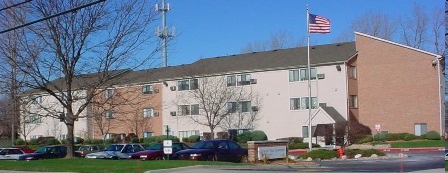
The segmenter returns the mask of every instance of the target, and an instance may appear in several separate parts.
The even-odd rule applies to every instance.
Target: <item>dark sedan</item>
[[[22,155],[19,158],[19,160],[34,160],[43,159],[60,158],[64,158],[67,154],[67,150],[66,146],[58,145],[54,145],[50,146],[47,146],[40,148],[36,151],[34,153]]]
[[[227,140],[206,140],[198,142],[189,149],[184,150],[174,153],[172,157],[174,159],[192,160],[215,161],[220,161],[239,162],[243,161],[243,159],[247,158],[248,152],[247,148],[242,148],[240,145],[233,141]]]
[[[147,150],[138,152],[131,155],[131,159],[154,160],[163,160],[166,158],[166,154],[164,152],[163,148],[163,143],[157,143],[148,147]],[[173,143],[172,144],[172,153],[175,153],[181,150],[189,149],[190,147],[184,143],[179,142],[175,142]]]

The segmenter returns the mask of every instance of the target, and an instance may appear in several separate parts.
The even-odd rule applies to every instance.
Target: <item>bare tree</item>
[[[20,128],[19,132],[23,137],[26,145],[27,138],[31,132],[33,132],[38,126],[38,124],[33,122],[32,123],[33,117],[33,116],[28,110],[30,109],[26,106],[29,106],[28,100],[24,99],[21,99],[20,107]]]
[[[443,29],[445,20],[443,16],[443,9],[441,8],[434,8],[436,9],[432,10],[433,14],[431,18],[434,20],[430,20],[431,24],[431,31],[433,34],[433,36],[434,42],[432,43],[434,47],[433,49],[430,48],[430,50],[433,50],[435,51],[433,52],[439,55],[442,55],[446,49],[446,46],[442,43],[441,43],[443,39],[442,40],[443,34]]]
[[[249,43],[244,47],[241,49],[241,53],[247,53],[265,51],[282,49],[289,48],[306,43],[303,39],[296,43],[295,44],[293,40],[294,40],[292,35],[285,31],[279,31],[279,32],[271,34],[269,39],[265,41],[257,41],[250,43]]]
[[[255,129],[257,122],[260,118],[260,116],[259,112],[261,108],[261,100],[258,96],[257,94],[252,95],[252,93],[247,93],[247,98],[252,98],[251,105],[250,103],[249,108],[246,108],[247,104],[246,106],[243,102],[248,100],[240,100],[236,101],[237,105],[237,110],[233,113],[232,113],[225,117],[220,125],[221,129],[226,132],[231,129]]]
[[[19,43],[18,58],[13,61],[19,69],[29,77],[25,87],[36,89],[28,94],[41,94],[49,96],[57,101],[54,105],[39,104],[41,109],[48,113],[40,115],[62,119],[67,128],[67,137],[68,157],[73,157],[74,129],[74,121],[91,115],[82,114],[92,102],[96,95],[100,94],[103,88],[110,86],[127,71],[119,71],[124,68],[135,69],[142,65],[151,66],[151,58],[158,51],[160,46],[152,32],[147,32],[156,17],[154,10],[150,9],[153,5],[148,1],[135,0],[127,1],[105,1],[78,8],[88,3],[83,0],[66,1],[62,0],[47,1],[43,0],[30,1],[29,10],[30,18],[22,22],[25,23],[37,18],[44,18],[72,9],[77,9],[29,26],[21,33]],[[136,52],[149,47],[154,47],[150,52],[145,52],[147,56],[136,56]],[[61,106],[67,112],[60,118]],[[91,75],[81,75],[87,73],[96,73]]]
[[[351,26],[351,30],[354,31],[360,32],[384,39],[391,40],[393,37],[396,31],[397,27],[396,23],[396,19],[395,19],[388,15],[380,13],[367,12],[362,16],[361,16],[353,21],[352,22]]]
[[[405,45],[419,49],[423,48],[425,44],[427,36],[427,32],[429,32],[425,29],[429,26],[428,16],[424,11],[423,7],[417,4],[414,4],[413,15],[413,17],[408,17],[404,19],[400,22],[401,26],[401,38],[403,42]]]

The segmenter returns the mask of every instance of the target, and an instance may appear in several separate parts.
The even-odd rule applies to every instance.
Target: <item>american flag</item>
[[[321,33],[323,34],[330,33],[330,20],[326,18],[317,15],[311,14],[309,14],[309,33]]]

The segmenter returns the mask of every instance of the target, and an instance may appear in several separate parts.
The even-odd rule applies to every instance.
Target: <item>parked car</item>
[[[100,152],[101,150],[99,146],[97,145],[79,145],[81,146],[77,146],[75,152],[74,151],[74,156],[77,157],[84,158],[87,154],[91,153]]]
[[[131,159],[151,160],[162,160],[166,159],[166,154],[165,154],[163,149],[164,149],[163,143],[157,143],[148,147],[147,150],[138,152],[131,155]],[[173,142],[172,145],[172,154],[182,150],[189,149],[190,147],[184,143],[180,142]]]
[[[100,152],[91,153],[86,155],[85,158],[104,159],[115,159],[113,160],[122,159],[129,159],[131,155],[132,154],[140,151],[144,151],[145,149],[139,144],[112,144],[108,146],[102,151]]]
[[[0,148],[0,160],[7,160],[5,159],[18,160],[19,158],[19,156],[27,154],[21,150],[17,148]]]
[[[67,154],[67,148],[66,146],[58,145],[49,145],[51,146],[47,146],[39,148],[36,152],[29,154],[21,155],[19,158],[19,160],[32,160],[45,159],[60,158],[64,158]]]
[[[247,157],[248,153],[248,148],[242,148],[240,145],[233,141],[227,140],[204,140],[195,144],[189,149],[184,150],[174,153],[172,157],[173,159],[192,160],[216,161],[240,162]]]
[[[17,148],[21,150],[26,153],[33,153],[37,150],[29,148],[28,146],[22,145],[17,145],[19,146],[14,146],[12,147]]]
[[[445,151],[445,161],[448,161],[448,150],[446,148]]]

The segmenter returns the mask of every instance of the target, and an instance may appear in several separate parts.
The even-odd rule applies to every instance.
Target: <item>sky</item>
[[[311,40],[312,44],[327,44],[334,43],[341,34],[348,29],[352,21],[367,12],[379,12],[396,16],[402,16],[411,15],[414,3],[421,4],[428,12],[437,7],[444,9],[444,1],[440,0],[340,0],[331,1],[327,0],[311,0],[307,1],[301,0],[227,0],[223,1],[211,0],[166,0],[170,5],[171,9],[167,14],[166,18],[169,28],[174,28],[176,34],[168,49],[168,66],[174,66],[184,64],[188,64],[203,58],[209,58],[229,55],[240,54],[242,49],[250,43],[265,41],[269,40],[271,35],[280,32],[286,32],[295,40],[306,38],[307,32],[306,15],[307,3],[310,13],[331,19],[331,34],[311,34]]]

